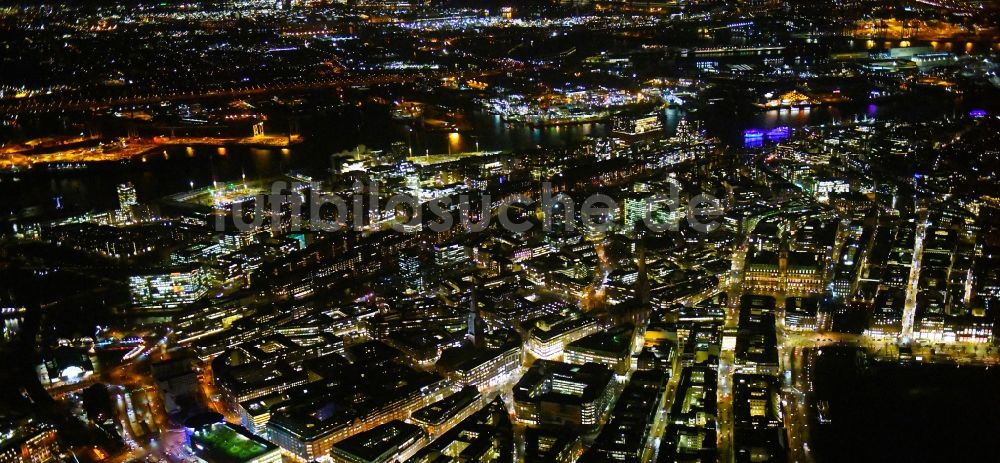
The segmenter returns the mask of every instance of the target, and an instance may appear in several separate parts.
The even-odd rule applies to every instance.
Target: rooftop
[[[619,358],[627,356],[630,352],[635,329],[633,325],[629,324],[608,331],[592,334],[571,343],[567,346],[567,350],[582,351],[605,355],[609,355]]]
[[[353,436],[334,444],[332,452],[351,455],[362,461],[382,461],[381,456],[391,453],[395,454],[402,448],[407,447],[423,435],[423,430],[418,426],[398,420],[393,421]]]
[[[215,423],[198,429],[191,434],[191,441],[193,449],[200,458],[210,463],[232,463],[248,461],[271,451],[276,451],[278,447],[250,433],[241,427],[226,423]]]
[[[605,389],[612,380],[613,372],[603,364],[587,363],[583,365],[573,365],[565,363],[538,359],[532,367],[521,379],[514,388],[514,399],[520,401],[547,401],[569,403],[583,403],[595,400]],[[553,383],[578,386],[572,391],[563,391],[563,388],[557,387]]]

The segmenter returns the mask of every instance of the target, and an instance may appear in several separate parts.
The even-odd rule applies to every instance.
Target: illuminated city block
[[[225,423],[214,423],[192,430],[189,434],[189,445],[199,462],[208,463],[281,463],[281,453],[278,447],[263,439],[252,434],[242,427]]]

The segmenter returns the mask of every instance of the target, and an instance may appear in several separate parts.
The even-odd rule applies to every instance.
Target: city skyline
[[[233,0],[11,3],[0,7],[0,368],[0,463],[719,462],[996,461],[1000,411],[1000,82],[1000,7],[986,0],[751,0],[589,1]]]

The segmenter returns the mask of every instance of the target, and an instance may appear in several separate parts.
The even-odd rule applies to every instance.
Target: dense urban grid
[[[1000,5],[990,0],[547,0],[527,1],[299,0],[81,1],[63,3],[15,2],[0,6],[0,435],[0,463],[585,462],[971,462],[1000,461],[1000,16]]]

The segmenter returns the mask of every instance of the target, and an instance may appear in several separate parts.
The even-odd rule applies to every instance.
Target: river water
[[[608,134],[608,124],[602,123],[536,128],[503,124],[498,116],[480,112],[471,114],[472,130],[460,133],[410,131],[405,123],[393,120],[387,106],[370,104],[360,108],[350,107],[300,119],[299,128],[306,141],[286,149],[227,146],[223,149],[207,146],[174,146],[129,161],[91,166],[85,169],[56,171],[38,168],[14,174],[0,174],[0,217],[10,220],[20,217],[50,218],[110,209],[117,206],[116,185],[131,181],[136,187],[140,201],[153,201],[167,195],[219,181],[263,178],[294,170],[324,178],[330,167],[330,155],[363,144],[373,149],[387,149],[392,142],[400,141],[411,145],[414,153],[437,153],[481,150],[520,150],[569,146],[592,136],[602,136]],[[880,118],[906,115],[924,119],[943,116],[966,110],[967,104],[948,101],[930,104],[924,99],[911,99],[878,105],[860,104],[797,110],[749,111],[735,116],[708,106],[688,115],[681,109],[670,108],[664,111],[667,133],[672,134],[682,117],[700,121],[708,133],[719,138],[729,147],[741,147],[745,130],[765,130],[841,121],[864,116]]]

